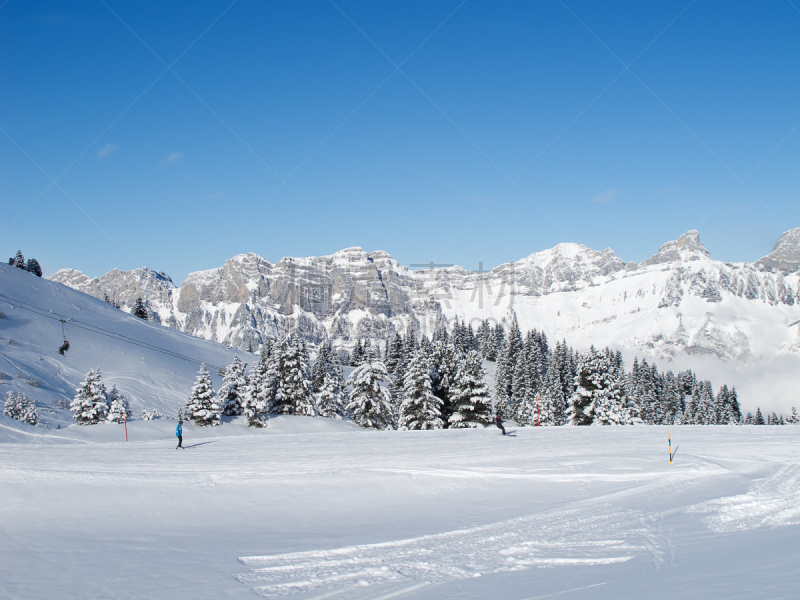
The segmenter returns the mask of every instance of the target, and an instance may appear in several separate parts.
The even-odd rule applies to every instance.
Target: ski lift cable
[[[88,331],[95,334],[104,336],[115,340],[158,352],[175,358],[179,358],[197,364],[204,364],[211,368],[220,371],[222,367],[181,354],[138,340],[119,335],[113,332],[107,333],[78,324],[74,322],[68,322],[74,327]],[[18,308],[32,312],[35,314],[54,320],[61,321],[61,319],[44,314],[37,313],[35,310],[18,305]]]
[[[191,358],[176,352],[168,350],[150,343],[105,329],[95,325],[88,323],[57,313],[55,313],[51,310],[47,310],[32,304],[17,300],[0,293],[0,296],[14,301],[19,304],[23,304],[36,310],[49,313],[51,315],[56,315],[64,319],[56,319],[62,322],[62,330],[65,322],[70,324],[79,323],[94,330],[98,333],[103,332],[113,336],[121,341],[129,340],[138,344],[150,347],[154,349],[161,350],[175,356],[180,357]]]
[[[4,298],[11,304],[40,316],[54,320],[62,323],[62,332],[65,338],[64,324],[68,323],[72,326],[81,329],[119,341],[155,351],[170,356],[198,364],[204,364],[211,368],[219,371],[224,368],[204,361],[157,346],[153,344],[98,327],[89,323],[70,318],[19,300],[0,293],[0,297]]]

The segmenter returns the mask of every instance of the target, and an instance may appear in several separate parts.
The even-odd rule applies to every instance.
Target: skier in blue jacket
[[[179,421],[179,423],[176,428],[176,436],[178,439],[178,444],[176,448],[177,449],[184,449],[182,445],[182,421]]]

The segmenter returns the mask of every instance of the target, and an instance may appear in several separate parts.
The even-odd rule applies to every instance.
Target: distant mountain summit
[[[640,265],[645,267],[650,265],[677,262],[689,262],[699,260],[709,260],[713,259],[700,240],[699,232],[694,229],[678,237],[678,240],[668,242],[660,247],[658,252],[646,260],[641,262]]]
[[[780,271],[787,274],[797,272],[800,267],[800,228],[796,228],[783,233],[775,246],[772,252],[755,263],[758,266],[767,269]]]

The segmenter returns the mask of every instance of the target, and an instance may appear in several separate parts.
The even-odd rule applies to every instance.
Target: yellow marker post
[[[671,465],[672,463],[671,442],[671,433],[669,429],[668,428],[668,433],[669,453],[669,461]]]

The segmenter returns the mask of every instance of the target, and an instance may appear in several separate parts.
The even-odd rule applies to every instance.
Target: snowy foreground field
[[[673,427],[674,464],[668,462],[666,427],[517,429],[517,437],[503,438],[496,429],[422,432],[366,431],[345,423],[299,417],[278,417],[264,431],[248,431],[237,419],[204,431],[185,425],[185,451],[175,451],[174,420],[133,421],[126,444],[122,426],[112,425],[46,430],[0,419],[0,596],[11,598],[234,598],[289,597],[297,599],[658,598],[800,598],[800,427]]]

